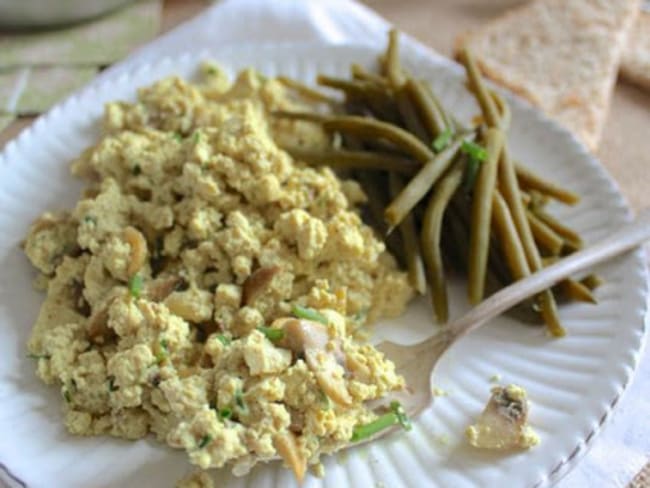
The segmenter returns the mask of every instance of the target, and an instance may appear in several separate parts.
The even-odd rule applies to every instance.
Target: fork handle
[[[449,332],[454,336],[461,336],[479,327],[491,319],[499,315],[525,299],[553,286],[560,281],[578,272],[635,248],[650,238],[650,206],[641,211],[633,221],[624,225],[604,239],[593,245],[569,256],[544,269],[514,283],[498,291],[449,325]]]

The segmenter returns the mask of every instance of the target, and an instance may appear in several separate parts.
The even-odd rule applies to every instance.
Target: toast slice
[[[628,41],[623,53],[621,64],[621,73],[622,77],[640,86],[650,90],[650,12],[646,11],[641,11],[634,26],[629,34]]]
[[[591,150],[596,150],[601,136],[627,35],[639,13],[640,0],[536,0],[508,12],[475,31],[459,38],[456,47],[467,46],[473,51],[481,69],[486,76],[526,98],[571,131]]]

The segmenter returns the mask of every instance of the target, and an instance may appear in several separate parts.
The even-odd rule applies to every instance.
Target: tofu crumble
[[[106,435],[135,440],[152,434],[160,442],[185,451],[191,463],[202,469],[229,467],[236,475],[244,475],[257,463],[282,458],[300,480],[309,466],[322,471],[319,458],[350,443],[355,428],[378,418],[365,404],[406,386],[392,363],[373,347],[355,338],[361,328],[379,318],[399,316],[414,293],[405,274],[358,214],[365,197],[357,182],[342,179],[326,167],[312,168],[292,159],[276,142],[288,140],[327,144],[327,135],[316,126],[295,121],[276,121],[268,114],[273,110],[302,108],[302,102],[291,97],[281,83],[245,69],[232,84],[221,70],[207,64],[198,83],[171,77],[139,90],[136,103],[114,102],[106,105],[101,140],[72,163],[72,173],[88,184],[73,210],[45,213],[33,223],[24,243],[24,252],[39,273],[36,283],[47,292],[28,344],[39,378],[61,390],[64,424],[72,435]],[[208,485],[204,475],[197,474],[190,486]]]

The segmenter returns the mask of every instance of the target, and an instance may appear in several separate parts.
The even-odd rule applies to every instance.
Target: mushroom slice
[[[505,387],[497,386],[492,389],[492,394],[485,408],[476,423],[467,428],[466,434],[471,445],[480,448],[500,450],[518,448],[528,448],[538,443],[539,439],[527,424],[528,406],[526,391],[515,385],[509,385]]]
[[[320,323],[304,319],[290,318],[282,318],[273,322],[272,327],[282,327],[285,333],[280,345],[289,349],[296,353],[304,355],[306,363],[315,376],[319,385],[325,394],[338,404],[346,406],[352,404],[352,399],[347,389],[344,377],[346,373],[344,366],[346,362],[339,340],[331,340],[326,326]]]
[[[242,305],[249,305],[269,285],[276,274],[280,272],[280,266],[270,266],[268,267],[262,267],[253,272],[243,283],[242,296]]]
[[[323,391],[330,399],[339,404],[344,406],[348,406],[352,403],[352,399],[348,391],[344,377],[345,373],[345,369],[340,365],[335,356],[331,352],[319,349],[305,349],[305,359],[308,366],[314,374],[319,385]]]
[[[285,462],[292,470],[296,479],[300,483],[302,483],[307,467],[307,461],[299,449],[296,438],[292,433],[288,432],[279,433],[274,436],[274,445],[278,453]]]

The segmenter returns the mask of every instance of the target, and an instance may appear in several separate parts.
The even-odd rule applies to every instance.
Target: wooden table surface
[[[619,79],[615,89],[609,115],[600,147],[597,155],[617,183],[634,211],[650,205],[650,189],[646,188],[650,181],[650,92],[642,90]],[[503,11],[527,0],[437,0],[433,2],[426,0],[362,0],[368,5],[401,29],[444,55],[450,55],[456,35],[479,24]],[[167,31],[181,22],[194,16],[210,3],[205,0],[164,0],[162,31]],[[33,117],[24,117],[17,120],[0,133],[0,148],[33,121]],[[650,462],[628,487],[635,488],[650,486]]]

